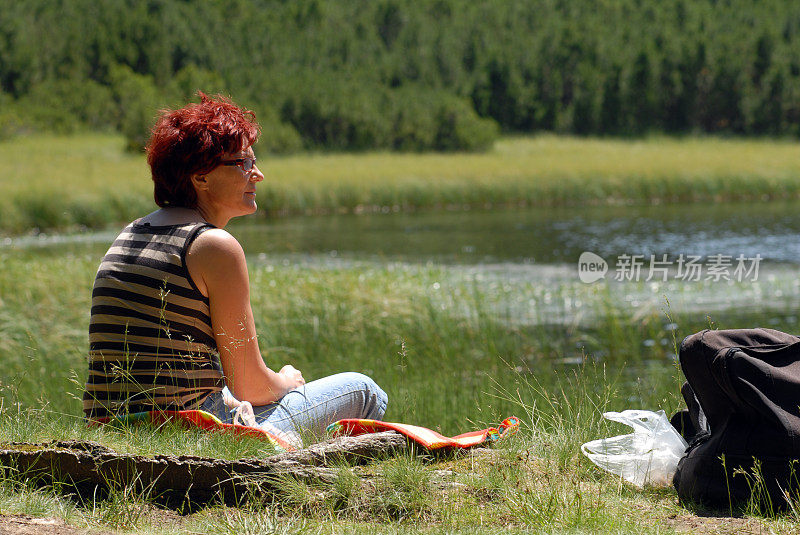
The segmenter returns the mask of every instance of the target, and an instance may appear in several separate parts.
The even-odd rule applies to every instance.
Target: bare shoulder
[[[239,243],[233,236],[223,229],[210,229],[197,236],[188,249],[186,259],[186,265],[190,275],[203,295],[208,296],[210,288],[215,288],[221,285],[228,285],[245,284],[248,278],[244,251]]]
[[[188,252],[189,255],[194,255],[198,258],[212,258],[221,255],[225,256],[232,255],[244,257],[244,252],[238,241],[229,233],[223,229],[213,228],[199,234],[192,243]]]

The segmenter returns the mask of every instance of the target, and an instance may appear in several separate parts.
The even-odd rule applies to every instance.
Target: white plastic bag
[[[681,435],[672,427],[663,410],[656,412],[641,410],[627,410],[622,412],[607,412],[602,414],[606,419],[622,423],[633,428],[634,433],[603,439],[593,440],[582,445],[581,450],[593,463],[605,470],[620,476],[627,481],[640,488],[646,485],[659,486],[670,486],[679,461],[683,456],[688,445]]]
[[[294,432],[281,430],[268,422],[264,421],[260,423],[256,420],[253,407],[250,402],[237,400],[225,385],[222,390],[223,401],[226,407],[230,409],[233,414],[233,424],[253,427],[257,427],[281,439],[287,444],[299,449],[303,447],[303,441],[299,434]]]
[[[241,425],[254,427],[258,427],[258,424],[255,418],[254,411],[251,403],[247,401],[241,401],[237,400],[226,386],[222,390],[223,401],[226,407],[230,409],[233,414],[233,421],[234,425]]]

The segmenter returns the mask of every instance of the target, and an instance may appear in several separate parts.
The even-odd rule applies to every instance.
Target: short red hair
[[[217,95],[211,98],[198,90],[200,102],[191,104],[179,109],[162,111],[153,128],[146,150],[154,185],[154,200],[159,207],[177,206],[195,208],[197,203],[197,196],[191,181],[193,175],[206,173],[217,167],[224,154],[232,154],[252,145],[257,141],[260,131],[253,112],[241,108],[225,97]]]

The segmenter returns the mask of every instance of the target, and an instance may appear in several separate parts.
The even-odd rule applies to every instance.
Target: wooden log
[[[242,459],[233,461],[193,456],[156,455],[152,457],[118,453],[100,444],[86,441],[59,441],[41,444],[0,444],[0,464],[15,475],[43,485],[59,482],[80,495],[86,496],[132,486],[149,500],[172,506],[185,503],[206,503],[215,498],[227,503],[238,503],[250,497],[277,489],[286,477],[329,482],[336,478],[338,470],[328,466],[333,462],[356,463],[397,453],[408,447],[405,437],[391,431],[352,437],[340,437],[294,452],[280,454],[264,459]]]
[[[329,466],[333,464],[361,464],[407,451],[409,445],[407,439],[402,435],[393,431],[367,434],[354,437],[345,436],[310,445],[306,448],[292,452],[288,452],[269,457],[265,461],[274,462],[290,461],[304,465],[317,466]]]

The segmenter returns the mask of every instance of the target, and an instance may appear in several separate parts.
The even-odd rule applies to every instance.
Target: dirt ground
[[[56,519],[47,519],[35,518],[24,515],[0,515],[0,535],[77,535],[87,533],[90,531],[73,528]]]
[[[667,518],[665,523],[682,533],[725,535],[766,535],[774,532],[756,519],[737,518],[725,517],[702,517],[688,514],[686,515],[671,515]]]
[[[671,515],[665,519],[665,523],[680,533],[724,535],[766,535],[774,532],[762,523],[754,519],[722,517],[702,517],[689,514],[684,515]],[[60,520],[35,518],[24,515],[0,515],[0,535],[84,535],[100,533],[98,530],[81,529],[72,527]],[[175,513],[163,510],[165,523],[174,522]]]

